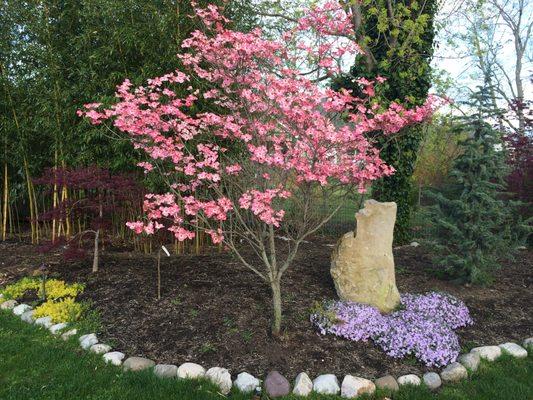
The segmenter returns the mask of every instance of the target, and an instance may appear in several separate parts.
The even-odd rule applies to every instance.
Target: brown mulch
[[[0,243],[0,286],[28,274],[43,261],[51,263],[54,271],[65,280],[86,283],[84,300],[91,300],[101,316],[104,328],[100,338],[126,354],[144,356],[162,363],[180,364],[186,361],[194,361],[206,366],[223,366],[235,373],[245,371],[261,376],[273,368],[291,377],[302,371],[315,375],[326,372],[340,375],[351,373],[366,377],[375,377],[389,373],[395,375],[423,372],[426,368],[412,359],[402,360],[391,359],[370,343],[355,343],[329,336],[319,336],[309,323],[309,310],[316,300],[337,298],[329,270],[331,241],[317,239],[303,246],[300,255],[283,279],[284,333],[281,340],[272,338],[269,333],[270,317],[270,290],[229,255],[216,253],[198,256],[175,256],[162,259],[162,300],[156,300],[156,273],[154,257],[122,252],[108,252],[103,256],[100,273],[90,274],[90,261],[64,263],[58,254],[43,256],[35,253],[33,246],[19,243]],[[448,292],[461,299],[467,304],[475,321],[473,326],[458,331],[462,345],[469,346],[522,340],[533,334],[531,303],[533,299],[533,259],[531,251],[523,251],[495,275],[495,283],[489,287],[465,286],[437,279],[430,271],[433,267],[424,249],[407,246],[395,249],[398,288],[402,292],[418,293],[435,290]]]

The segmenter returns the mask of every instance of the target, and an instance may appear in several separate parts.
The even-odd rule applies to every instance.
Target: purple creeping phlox
[[[367,341],[371,339],[388,355],[395,358],[401,358],[409,355],[413,355],[427,366],[442,367],[456,360],[460,350],[459,341],[454,329],[470,325],[473,321],[465,304],[452,296],[444,293],[431,292],[424,294],[405,294],[401,296],[400,309],[387,315],[383,315],[374,307],[353,302],[345,302],[341,301],[325,303],[322,308],[311,315],[311,321],[318,329],[321,334],[332,334],[353,341]]]

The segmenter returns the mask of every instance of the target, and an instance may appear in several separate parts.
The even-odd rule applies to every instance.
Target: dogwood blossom
[[[336,1],[327,1],[324,5],[311,8],[297,23],[278,40],[267,39],[258,28],[246,33],[227,28],[227,20],[216,6],[195,9],[205,28],[194,32],[181,44],[184,52],[178,56],[182,65],[179,69],[147,81],[146,86],[136,87],[127,79],[116,90],[117,103],[106,109],[97,103],[87,104],[80,113],[96,125],[111,119],[117,129],[128,134],[135,148],[143,150],[151,161],[138,164],[148,173],[155,171],[154,164],[161,165],[169,184],[169,192],[162,195],[148,195],[144,203],[146,222],[132,222],[127,225],[136,232],[150,234],[164,227],[174,233],[178,241],[194,238],[194,226],[200,220],[213,222],[214,228],[206,231],[215,242],[220,242],[226,233],[220,226],[234,212],[248,212],[261,223],[279,227],[285,218],[284,200],[299,196],[299,187],[313,185],[325,187],[333,182],[356,186],[363,193],[371,181],[393,173],[393,169],[382,161],[368,134],[380,131],[385,135],[395,133],[407,125],[427,119],[434,111],[436,100],[430,97],[423,106],[408,109],[397,103],[383,110],[374,100],[375,88],[384,79],[358,80],[365,97],[358,97],[345,90],[335,91],[321,86],[295,66],[315,61],[316,72],[330,76],[339,72],[337,60],[348,54],[355,56],[360,50],[356,44],[342,39],[353,35],[349,16]],[[229,157],[225,146],[242,149],[243,163]],[[242,179],[251,166],[263,179]],[[206,90],[198,90],[192,83],[195,79],[204,81]],[[320,44],[313,46],[308,43],[311,34],[320,38]]]

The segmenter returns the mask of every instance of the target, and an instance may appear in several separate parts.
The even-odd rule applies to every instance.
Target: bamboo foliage
[[[103,103],[113,96],[115,87],[126,78],[139,85],[148,77],[179,67],[177,55],[181,41],[194,30],[202,27],[189,15],[193,14],[190,0],[165,0],[154,2],[139,0],[94,0],[83,2],[76,0],[42,0],[31,2],[24,0],[5,0],[0,3],[0,116],[2,140],[0,154],[0,227],[2,240],[17,236],[36,244],[48,240],[71,238],[88,229],[88,221],[82,217],[65,214],[51,221],[39,220],[39,216],[51,211],[61,203],[83,200],[88,193],[60,184],[49,190],[35,183],[35,178],[41,176],[46,168],[75,168],[93,165],[108,168],[115,173],[135,171],[137,162],[143,161],[130,145],[107,128],[90,126],[75,114],[85,102],[100,98]],[[143,212],[137,205],[113,215],[112,231],[114,237],[140,251],[150,252],[154,247],[148,238],[135,236],[125,225],[126,221],[137,219]],[[247,10],[246,1],[231,0],[226,7],[234,20],[250,22],[254,17]],[[206,241],[201,234],[193,243],[174,245],[174,252],[201,252]],[[151,189],[158,190],[158,183],[140,179]],[[222,0],[200,0],[198,4],[216,3],[223,4]]]

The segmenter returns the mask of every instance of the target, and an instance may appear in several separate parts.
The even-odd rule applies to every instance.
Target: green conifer
[[[450,184],[440,191],[433,191],[428,194],[436,203],[429,210],[435,255],[435,261],[446,275],[462,281],[477,283],[488,283],[491,279],[491,271],[499,267],[501,258],[512,255],[517,246],[524,241],[530,228],[519,216],[518,202],[509,200],[505,192],[505,178],[508,174],[508,168],[505,161],[505,152],[501,140],[501,133],[488,123],[495,114],[488,96],[488,90],[485,86],[473,95],[468,104],[473,113],[467,117],[459,118],[457,128],[466,138],[461,142],[462,154],[455,160],[450,176]]]

